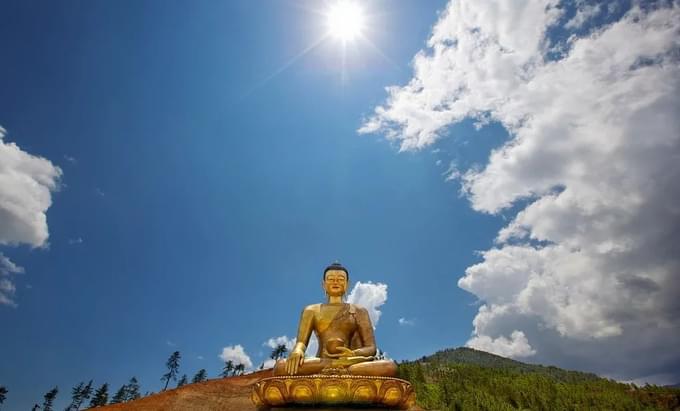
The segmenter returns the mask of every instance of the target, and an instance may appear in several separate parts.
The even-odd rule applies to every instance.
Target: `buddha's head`
[[[339,263],[336,262],[327,267],[324,271],[322,286],[329,297],[334,296],[343,297],[348,289],[349,277],[348,270]]]

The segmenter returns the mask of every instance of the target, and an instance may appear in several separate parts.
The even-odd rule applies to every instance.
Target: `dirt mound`
[[[199,383],[189,384],[178,388],[165,391],[129,402],[97,408],[103,411],[133,410],[138,411],[182,411],[186,410],[209,411],[215,410],[234,411],[254,411],[258,409],[250,401],[251,386],[258,380],[272,375],[272,370],[264,370],[245,375],[211,380]]]

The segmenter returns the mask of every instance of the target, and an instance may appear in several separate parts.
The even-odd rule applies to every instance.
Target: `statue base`
[[[375,376],[343,375],[314,374],[301,376],[280,376],[265,378],[260,380],[254,384],[251,399],[257,407],[284,407],[294,405],[313,405],[317,406],[334,405],[389,408],[396,409],[407,409],[415,405],[415,393],[411,385],[408,381],[396,378]]]

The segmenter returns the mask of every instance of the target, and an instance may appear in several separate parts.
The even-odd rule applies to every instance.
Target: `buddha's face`
[[[323,288],[328,296],[343,296],[346,292],[348,284],[346,271],[341,270],[330,270],[325,273],[323,284]]]

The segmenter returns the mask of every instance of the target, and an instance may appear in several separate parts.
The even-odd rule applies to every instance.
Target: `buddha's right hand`
[[[300,365],[304,362],[304,352],[300,351],[301,350],[294,349],[289,356],[286,362],[286,370],[287,374],[292,375],[297,374],[298,369]]]

